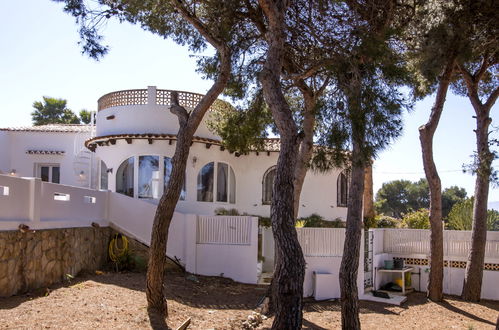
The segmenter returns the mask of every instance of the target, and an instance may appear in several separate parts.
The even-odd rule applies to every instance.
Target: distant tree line
[[[429,213],[430,200],[428,182],[423,178],[418,181],[414,182],[407,180],[396,180],[384,183],[378,191],[376,195],[375,205],[378,216],[372,222],[367,224],[368,227],[379,227],[386,228],[397,227],[417,229],[430,229]],[[473,207],[474,197],[467,197],[466,189],[456,186],[452,186],[442,191],[442,218],[447,229],[458,230],[472,230]],[[499,229],[499,212],[495,210],[488,210],[487,215],[487,230],[493,231]]]

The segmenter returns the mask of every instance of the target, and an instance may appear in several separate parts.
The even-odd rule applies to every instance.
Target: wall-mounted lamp
[[[195,156],[193,156],[192,159],[192,166],[195,167],[197,161],[197,157]]]
[[[113,168],[110,168],[106,170],[106,173],[113,173]]]
[[[85,177],[85,173],[82,169],[82,171],[80,171],[79,176],[80,179],[84,179]]]
[[[15,176],[16,174],[16,169],[11,169],[9,173],[11,176]]]

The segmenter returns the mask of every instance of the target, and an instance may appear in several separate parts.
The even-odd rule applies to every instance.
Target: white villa
[[[21,177],[39,177],[43,181],[116,192],[132,197],[155,202],[161,196],[171,170],[171,158],[174,153],[178,124],[177,117],[169,112],[170,91],[157,89],[153,86],[147,89],[110,92],[99,99],[95,125],[51,125],[10,128],[0,128],[0,173]],[[178,212],[212,215],[217,208],[233,209],[255,215],[269,216],[272,188],[279,149],[279,139],[268,139],[264,149],[245,155],[227,152],[222,145],[219,137],[209,131],[204,120],[196,133],[191,149],[187,168],[185,187],[177,207]],[[346,218],[347,180],[341,169],[336,169],[327,174],[308,173],[306,178],[301,196],[299,217],[304,217],[316,213],[329,220]],[[188,110],[194,108],[202,95],[179,91],[179,102]],[[217,101],[214,106],[226,106],[225,102]]]
[[[156,204],[169,178],[178,127],[177,117],[169,112],[170,90],[145,89],[112,92],[99,99],[95,125],[51,125],[0,129],[0,296],[9,296],[62,281],[69,274],[75,276],[82,270],[96,271],[106,262],[109,241],[114,230],[149,246]],[[184,189],[169,229],[166,254],[184,266],[186,271],[194,274],[228,277],[243,283],[257,283],[274,269],[274,242],[271,228],[259,227],[258,218],[252,215],[269,216],[271,195],[279,149],[278,139],[267,139],[265,148],[246,155],[231,153],[224,149],[220,138],[212,133],[203,122],[197,131],[190,151]],[[358,295],[362,299],[387,301],[370,295],[370,290],[400,278],[399,270],[383,271],[384,262],[400,258],[409,267],[402,270],[409,272],[410,280],[404,279],[402,289],[426,291],[429,271],[430,230],[423,230],[378,228],[363,232],[358,273]],[[304,295],[320,299],[340,298],[339,275],[345,238],[345,228],[296,228],[297,234],[306,262]],[[348,179],[343,169],[336,169],[326,174],[308,173],[301,194],[299,217],[316,213],[329,220],[346,218],[347,191]],[[460,294],[462,287],[472,232],[445,230],[444,235],[444,293]],[[499,301],[499,232],[488,232],[481,297]],[[189,110],[200,100],[200,95],[179,91],[179,102]],[[235,209],[246,216],[214,216],[216,208]],[[389,301],[399,304],[406,298],[394,295]],[[222,101],[216,101],[214,107],[228,105]]]

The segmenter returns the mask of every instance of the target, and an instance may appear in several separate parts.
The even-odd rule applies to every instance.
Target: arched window
[[[273,191],[273,187],[276,174],[276,166],[273,166],[266,171],[263,177],[262,186],[262,204],[271,204],[272,200]]]
[[[159,156],[144,155],[146,156],[139,156],[138,191],[138,198],[159,198],[160,181],[159,174]]]
[[[347,207],[348,200],[349,178],[349,174],[347,170],[343,170],[339,175],[337,179],[337,206],[340,207]]]
[[[210,162],[203,167],[198,174],[197,183],[197,201],[213,202],[213,197],[215,194],[217,202],[224,202],[235,203],[236,199],[236,181],[234,171],[228,164],[219,162],[218,163]],[[216,186],[214,183],[216,179]],[[216,172],[215,169],[215,164],[216,166]]]
[[[170,179],[172,168],[171,158],[167,157],[164,157],[164,168],[163,179],[164,191],[166,191],[167,185]],[[186,194],[186,187],[185,180],[184,180],[181,193],[180,196],[180,200],[185,200]]]
[[[132,197],[134,196],[134,157],[130,157],[121,164],[118,169],[116,173],[116,192]]]
[[[101,160],[100,165],[101,163],[100,170],[100,189],[105,190],[109,189],[108,188],[108,169],[104,161]]]

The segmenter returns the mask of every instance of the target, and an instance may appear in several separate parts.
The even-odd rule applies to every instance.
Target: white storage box
[[[313,271],[314,283],[314,299],[319,301],[320,300],[327,300],[337,298],[339,298],[340,295],[338,278],[334,275],[330,273],[322,273]]]

